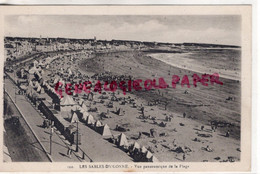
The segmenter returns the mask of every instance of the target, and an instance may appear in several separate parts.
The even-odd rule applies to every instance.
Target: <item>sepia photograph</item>
[[[62,162],[66,163],[66,168],[70,168],[69,164],[78,163],[77,168],[103,168],[120,170],[130,168],[138,169],[138,164],[150,165],[147,169],[153,169],[153,164],[167,164],[167,170],[174,169],[174,164],[178,164],[179,168],[189,168],[189,164],[214,165],[231,165],[235,164],[239,166],[249,159],[244,167],[250,170],[250,101],[249,91],[250,84],[243,85],[251,80],[249,67],[251,58],[243,56],[242,51],[249,47],[243,47],[249,38],[244,33],[244,24],[239,9],[233,8],[233,13],[201,13],[188,12],[176,14],[172,13],[141,13],[131,14],[113,11],[113,8],[99,14],[95,13],[63,14],[53,12],[54,8],[48,13],[41,13],[44,9],[31,13],[26,8],[18,8],[23,13],[3,13],[3,42],[2,46],[3,86],[3,114],[2,118],[3,132],[3,156],[2,165],[10,165],[25,162],[51,163]],[[155,167],[163,170],[163,166]],[[152,12],[147,6],[147,12]],[[246,153],[245,158],[241,153]],[[245,89],[249,92],[244,94]]]

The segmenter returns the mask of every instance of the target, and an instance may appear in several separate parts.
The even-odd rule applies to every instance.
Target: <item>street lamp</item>
[[[16,73],[15,75],[16,71],[14,69],[13,73],[14,71],[14,86],[15,100],[15,104],[16,102],[16,84],[17,86],[16,81]]]
[[[53,126],[51,126],[50,131],[50,156],[52,153],[52,137],[54,130]]]
[[[79,141],[78,143],[79,139],[79,128],[78,127],[79,121],[77,120],[76,124],[77,122],[77,135],[76,148],[76,152],[78,152],[78,147],[79,149],[78,145],[79,147]]]

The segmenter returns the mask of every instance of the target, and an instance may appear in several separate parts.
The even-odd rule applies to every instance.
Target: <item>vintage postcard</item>
[[[152,171],[156,172],[243,171],[250,171],[251,167],[251,61],[252,51],[251,47],[252,13],[250,5],[230,6],[212,6],[4,6],[0,6],[1,28],[1,87],[3,91],[1,98],[1,154],[0,171],[7,171]]]

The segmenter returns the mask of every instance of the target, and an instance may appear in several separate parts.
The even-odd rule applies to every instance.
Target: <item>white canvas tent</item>
[[[59,79],[61,78],[57,77],[55,78],[53,83],[56,85],[59,81]]]
[[[106,123],[104,127],[103,125],[102,136],[112,136],[112,134],[108,125]]]
[[[61,100],[60,105],[63,106],[72,106],[76,105],[76,103],[73,99],[73,98],[68,95],[65,95]]]
[[[87,121],[87,119],[89,115],[89,113],[85,111],[83,113],[82,120]]]
[[[136,141],[133,146],[133,150],[138,149],[140,149],[141,146],[140,146]]]
[[[33,83],[30,79],[29,84],[29,86],[34,87]]]
[[[34,67],[35,67],[40,63],[36,60],[33,61]]]
[[[60,108],[61,112],[60,113],[63,118],[67,118],[65,117],[70,118],[71,116],[71,111],[73,106],[76,105],[76,104],[72,98],[68,95],[63,95],[65,96],[61,99],[60,104]],[[52,89],[55,91],[53,88]]]
[[[45,91],[43,87],[42,87],[40,92],[41,94],[45,93]]]
[[[71,121],[69,122],[74,123],[79,122],[79,121],[78,117],[76,113],[73,113],[72,118],[71,116]]]
[[[83,102],[82,107],[84,110],[88,111],[88,108]]]
[[[36,91],[39,93],[41,92],[41,86],[39,84]]]
[[[118,138],[119,138],[119,144],[117,144],[121,147],[122,146],[128,146],[128,141],[125,134],[123,133],[121,133]]]
[[[95,125],[95,128],[101,127],[102,125],[102,123],[98,120],[97,120],[94,125]]]
[[[71,110],[74,111],[80,110],[80,106],[76,105],[75,105],[73,106],[72,106]]]
[[[89,114],[88,118],[87,116],[87,121],[86,122],[88,125],[96,123],[95,122],[95,121],[92,115]]]
[[[70,76],[71,75],[73,74],[70,68],[68,68],[67,72]]]
[[[80,106],[82,106],[84,102],[84,101],[81,97],[78,102]]]
[[[29,71],[29,74],[33,75],[37,70],[37,68],[33,66]]]
[[[147,151],[148,150],[144,147],[146,146],[142,146],[141,151],[142,153],[146,153]]]
[[[149,159],[154,155],[149,151],[147,151],[146,156],[147,159]]]

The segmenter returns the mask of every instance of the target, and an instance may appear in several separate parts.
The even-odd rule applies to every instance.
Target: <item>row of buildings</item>
[[[135,41],[121,40],[109,40],[111,41],[103,40],[96,40],[96,38],[92,39],[78,39],[56,38],[32,38],[10,37],[5,37],[4,41],[5,45],[5,57],[7,61],[19,58],[28,55],[39,52],[63,51],[70,50],[117,50],[140,49],[156,48],[165,47],[170,48],[174,47],[174,44],[168,43],[146,42]]]

